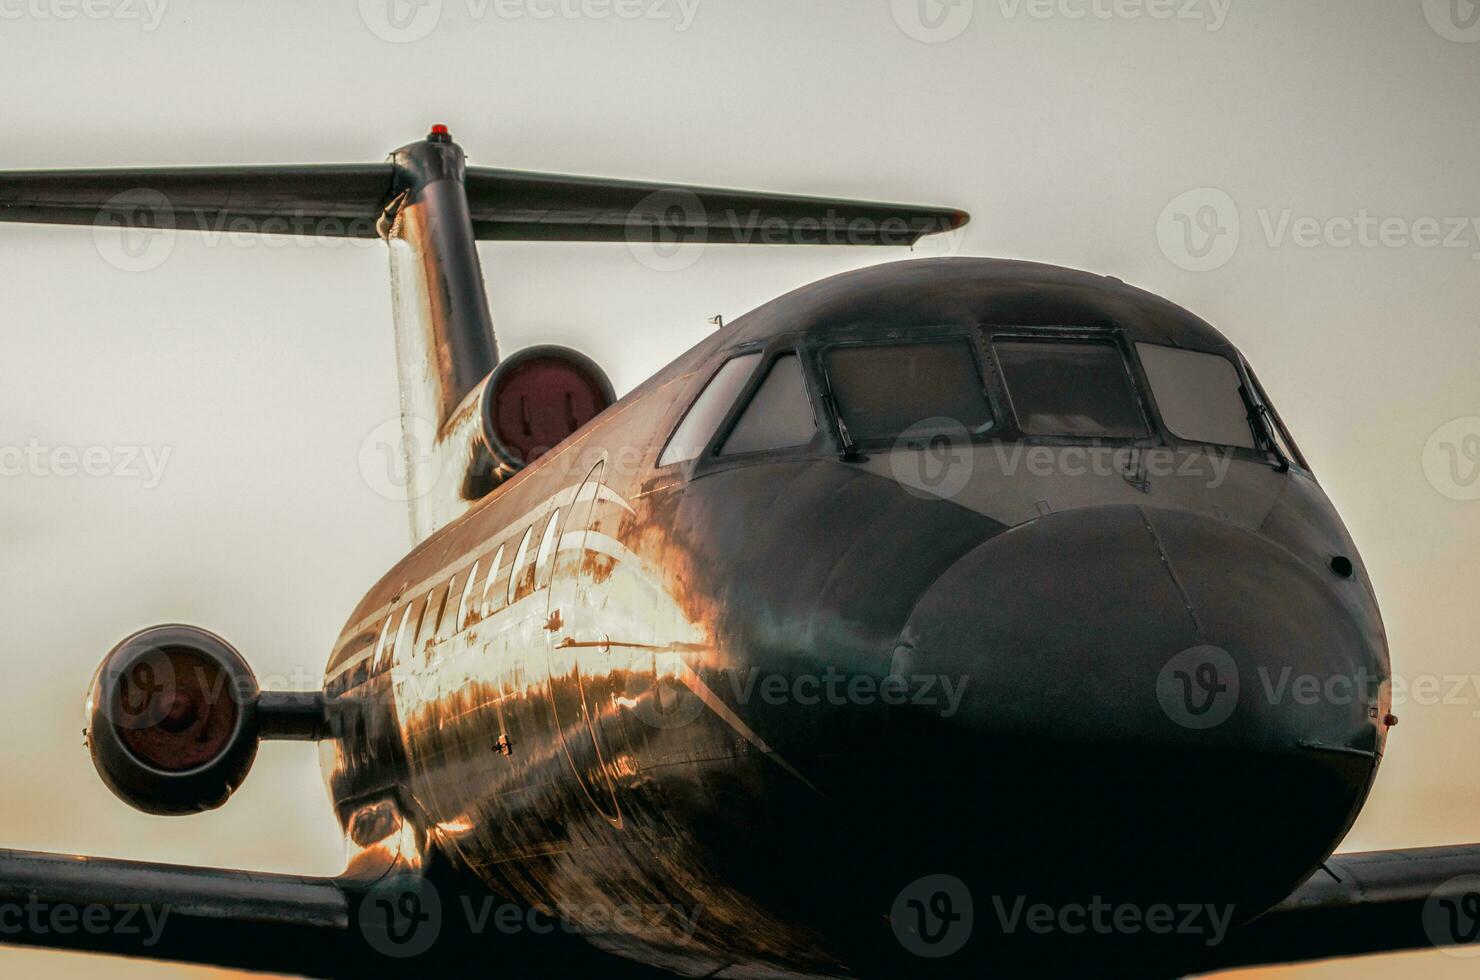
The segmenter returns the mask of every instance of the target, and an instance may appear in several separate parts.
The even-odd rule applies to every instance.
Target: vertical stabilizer
[[[443,126],[435,126],[426,139],[402,147],[390,157],[395,170],[393,197],[380,223],[381,234],[390,247],[397,359],[401,396],[402,450],[413,538],[418,542],[460,514],[478,495],[466,484],[477,463],[468,459],[469,441],[456,437],[461,406],[497,365],[498,356],[465,188],[465,157]]]

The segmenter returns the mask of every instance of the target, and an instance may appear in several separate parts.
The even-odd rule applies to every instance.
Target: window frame
[[[1256,451],[1264,459],[1274,458],[1314,479],[1314,472],[1253,369],[1241,352],[1234,351],[1233,361],[1245,386],[1245,397],[1251,402],[1259,421],[1258,439],[1267,444]]]
[[[712,455],[721,433],[726,437],[734,418],[736,405],[746,403],[761,373],[754,367],[706,443],[695,456],[664,464],[660,462],[675,438],[701,399],[728,364],[738,358],[758,355],[757,366],[768,369],[766,351],[758,345],[741,345],[726,352],[707,375],[702,383],[695,386],[681,414],[673,421],[666,436],[653,459],[654,471],[660,473],[680,472],[683,467],[693,467]]]
[[[652,458],[655,472],[694,479],[709,473],[762,462],[842,456],[843,452],[825,356],[838,347],[942,343],[960,339],[970,348],[994,425],[987,431],[971,435],[974,444],[1011,443],[1054,446],[1093,445],[1206,449],[1211,444],[1178,438],[1166,425],[1132,341],[1120,325],[1019,324],[979,321],[965,324],[924,323],[907,328],[875,328],[847,325],[823,332],[790,331],[761,342],[752,341],[727,349],[678,415]],[[1082,342],[1108,344],[1117,350],[1146,429],[1144,436],[1086,436],[1030,434],[1022,430],[995,347],[997,341]],[[796,353],[820,435],[806,446],[723,455],[719,452],[780,357]],[[696,457],[658,467],[657,463],[700,397],[728,362],[739,356],[761,355],[707,444]],[[1260,442],[1269,440],[1271,426],[1285,427],[1240,352],[1187,348],[1232,360],[1251,400],[1268,408],[1268,418],[1261,424]],[[1266,446],[1255,449],[1219,446],[1242,458],[1266,462],[1284,455]],[[893,445],[893,437],[854,441],[854,450],[876,450]],[[1309,468],[1289,434],[1280,433],[1295,457],[1288,462],[1309,475]],[[1164,339],[1138,335],[1135,341],[1165,345]]]
[[[708,461],[728,463],[818,456],[826,450],[829,423],[814,379],[809,371],[805,352],[797,347],[794,342],[788,340],[770,346],[761,353],[759,368],[747,382],[699,458]],[[812,412],[814,427],[813,438],[801,445],[739,453],[723,453],[724,446],[739,424],[743,416],[779,362],[787,356],[795,356],[802,378],[804,395]]]
[[[568,517],[568,511],[562,507],[558,506],[553,508],[543,527],[531,561],[534,572],[534,592],[537,593],[551,584],[554,567],[560,548],[560,542],[564,532],[563,518]]]
[[[1140,358],[1140,352],[1136,349],[1136,367],[1145,380],[1146,400],[1155,412],[1155,422],[1167,439],[1169,445],[1192,447],[1213,448],[1264,457],[1267,451],[1260,445],[1268,440],[1261,422],[1257,428],[1248,413],[1256,407],[1249,401],[1252,390],[1249,379],[1238,356],[1231,357],[1223,352],[1165,343],[1155,340],[1137,340],[1131,344],[1133,349],[1144,345],[1220,358],[1231,365],[1240,384],[1239,398],[1243,401],[1246,413],[1245,418],[1255,445],[1251,447],[1240,446],[1187,437],[1174,430],[1163,414],[1154,388]]]
[[[535,524],[531,523],[524,531],[511,561],[506,591],[506,597],[505,608],[509,607],[531,594],[534,590],[522,595],[518,595],[518,578],[527,557],[532,569],[534,557],[529,548],[535,529]]]
[[[477,599],[475,587],[481,567],[481,557],[476,559],[466,572],[467,576],[460,596],[454,634],[460,633],[478,622],[478,608],[480,604]]]
[[[824,433],[835,454],[843,453],[838,425],[840,419],[828,370],[828,355],[839,348],[854,347],[915,346],[962,341],[970,351],[992,424],[986,431],[970,434],[973,444],[983,444],[1001,440],[1008,418],[995,373],[996,366],[989,359],[984,349],[982,329],[976,325],[922,325],[914,328],[851,332],[847,335],[824,338],[810,349],[811,367],[818,377]],[[899,440],[897,436],[851,439],[856,451],[892,447]]]
[[[981,330],[995,382],[999,387],[1007,415],[997,434],[1001,440],[1051,446],[1092,444],[1147,447],[1167,444],[1167,431],[1149,396],[1149,386],[1141,365],[1123,331],[1117,327],[1071,326],[1036,326],[984,325]],[[1146,430],[1141,436],[1076,435],[1029,433],[1022,428],[1015,403],[996,348],[998,341],[1010,343],[1016,341],[1051,343],[1096,343],[1109,346],[1119,353],[1127,382]]]
[[[503,591],[496,589],[500,578],[502,560],[509,540],[500,542],[491,559],[486,578],[478,605],[480,620],[488,617],[506,606],[506,596]]]

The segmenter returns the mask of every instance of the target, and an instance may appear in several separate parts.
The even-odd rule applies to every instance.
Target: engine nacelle
[[[556,345],[541,345],[522,349],[500,363],[485,382],[479,402],[479,418],[483,441],[501,468],[516,470],[528,465],[604,411],[615,401],[614,387],[596,361],[574,350]]]
[[[616,400],[609,378],[593,360],[569,348],[542,344],[520,350],[498,364],[494,370],[467,393],[451,416],[435,430],[421,419],[403,417],[403,445],[406,451],[406,498],[410,508],[414,538],[419,541],[467,512],[474,504],[600,414]]]
[[[258,706],[260,693],[255,675],[233,647],[212,632],[185,625],[166,625],[145,629],[125,639],[106,656],[94,677],[87,703],[87,741],[95,767],[106,785],[121,799],[137,809],[153,814],[176,815],[200,812],[221,806],[245,779],[256,756],[259,738]]]

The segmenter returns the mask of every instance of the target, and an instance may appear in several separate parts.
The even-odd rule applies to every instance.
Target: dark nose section
[[[953,713],[910,705],[895,710],[895,739],[918,748],[934,778],[963,801],[970,818],[942,833],[944,862],[954,853],[975,867],[987,895],[1054,891],[1064,901],[1117,893],[1127,902],[1234,901],[1250,914],[1280,898],[1323,859],[1355,816],[1380,754],[1388,672],[1384,642],[1361,625],[1375,621],[1365,584],[1333,574],[1322,554],[1301,558],[1250,531],[1186,511],[1117,505],[1053,514],[998,536],[961,559],[919,600],[902,635],[893,666],[895,674],[946,678],[965,691]]]

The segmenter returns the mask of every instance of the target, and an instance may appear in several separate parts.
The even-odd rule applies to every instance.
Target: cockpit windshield
[[[1169,431],[1183,439],[1232,447],[1254,449],[1257,445],[1241,380],[1233,362],[1219,355],[1139,342],[1136,348],[1158,409]]]
[[[994,420],[970,341],[966,337],[943,341],[838,346],[826,352],[825,360],[832,396],[849,437],[856,442],[894,438],[908,431],[919,436],[964,428],[974,435],[992,430]]]
[[[1017,338],[996,340],[994,347],[1021,432],[1030,435],[1094,438],[1142,438],[1150,434],[1120,349],[1109,341]]]

